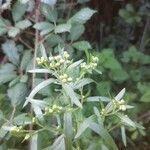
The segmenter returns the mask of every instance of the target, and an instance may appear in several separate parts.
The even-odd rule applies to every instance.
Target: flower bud
[[[70,82],[72,81],[72,78],[70,77],[66,80]]]
[[[67,51],[64,51],[64,58],[68,59],[70,56]]]
[[[67,82],[67,79],[62,79],[62,82],[65,83]]]

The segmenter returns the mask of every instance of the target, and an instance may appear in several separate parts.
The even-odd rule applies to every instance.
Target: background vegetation
[[[0,143],[0,149],[28,149],[29,145],[35,148],[34,139],[38,138],[35,135],[30,141],[30,134],[25,133],[29,129],[39,132],[38,140],[38,149],[53,148],[60,143],[61,135],[57,133],[51,133],[51,131],[40,132],[43,128],[39,123],[39,119],[31,109],[30,105],[23,108],[26,98],[31,92],[34,87],[51,76],[46,74],[42,75],[33,73],[33,74],[28,73],[29,70],[37,68],[36,57],[45,57],[50,55],[55,56],[64,48],[75,61],[83,59],[88,61],[88,57],[95,56],[99,58],[96,72],[90,72],[86,77],[91,78],[97,82],[89,85],[83,90],[85,101],[83,112],[78,114],[76,117],[79,123],[92,114],[94,105],[102,110],[104,104],[97,104],[97,102],[93,104],[86,103],[87,96],[105,96],[111,98],[115,96],[121,89],[126,88],[126,92],[124,98],[127,104],[135,107],[126,111],[125,114],[128,114],[134,121],[140,123],[134,127],[131,120],[126,119],[125,126],[127,123],[126,132],[126,136],[123,134],[124,128],[121,128],[122,134],[120,134],[120,128],[116,128],[113,125],[117,122],[114,116],[110,116],[103,125],[109,130],[112,126],[115,129],[110,133],[119,149],[125,149],[148,150],[150,146],[149,130],[150,120],[150,83],[149,81],[150,73],[149,69],[150,61],[149,51],[150,47],[150,2],[147,0],[90,0],[61,0],[55,1],[41,0],[17,0],[9,0],[5,2],[0,1],[1,5],[0,11],[1,15],[0,22],[0,43],[1,47],[0,56]],[[96,149],[94,150],[117,149],[112,141],[110,146],[106,141],[111,139],[106,134],[98,136],[98,132],[92,132],[87,130],[85,134],[80,136],[80,140],[74,143],[74,149]],[[50,106],[54,104],[57,94],[55,89],[60,90],[58,85],[53,85],[41,90],[38,94],[36,98],[41,99],[47,102],[52,99]],[[12,129],[7,127],[18,126],[23,126],[24,131],[12,133]],[[55,122],[55,118],[52,117],[50,121],[46,118],[49,124]],[[64,114],[64,120],[68,121],[69,114]],[[61,125],[65,128],[69,128],[67,125]],[[43,123],[44,130],[47,126]],[[58,99],[56,105],[60,104]],[[52,143],[54,147],[49,147]],[[97,73],[101,70],[102,74]],[[58,141],[55,137],[59,137]],[[79,127],[79,124],[74,125]],[[141,126],[145,127],[144,130]],[[73,72],[79,74],[79,72]],[[60,116],[62,122],[62,116]]]

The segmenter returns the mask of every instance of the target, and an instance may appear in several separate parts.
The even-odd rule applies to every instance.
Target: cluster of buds
[[[18,126],[13,126],[10,131],[12,133],[19,133],[22,129],[23,127],[22,126],[16,127]]]
[[[122,111],[124,111],[128,108],[126,108],[126,104],[124,100],[123,99],[119,101],[113,100],[112,102],[114,106],[118,109]]]
[[[49,57],[50,64],[49,65],[51,69],[53,69],[59,67],[65,63],[68,64],[72,61],[69,60],[70,54],[69,56],[68,52],[64,51],[63,55],[61,56],[62,55],[53,56]]]
[[[126,104],[124,100],[123,99],[119,101],[118,102],[119,106],[119,110],[125,111],[127,108],[126,109]]]
[[[91,59],[90,63],[89,64],[85,63],[86,62],[81,63],[81,68],[85,69],[86,70],[92,70],[96,68],[98,63],[98,59],[99,61],[98,57],[96,57],[92,56]]]
[[[104,116],[106,112],[105,111],[104,107],[101,111],[101,115]]]
[[[59,113],[61,112],[63,108],[62,107],[57,105],[53,105],[52,108],[46,107],[45,110],[45,114]]]
[[[36,58],[36,60],[38,65],[44,65],[48,66],[52,69],[58,68],[59,67],[65,63],[66,64],[70,64],[71,61],[69,59],[70,56],[67,51],[64,51],[62,55],[52,56],[50,56],[48,60],[46,58],[42,57],[38,58],[40,57]]]
[[[60,75],[59,78],[63,83],[71,82],[72,80],[73,79],[66,74],[62,74],[64,75]]]
[[[47,63],[47,59],[43,57],[39,58],[38,56],[36,59],[38,65],[45,65],[43,64]]]

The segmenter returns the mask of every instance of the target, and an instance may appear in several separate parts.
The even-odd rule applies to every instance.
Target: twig
[[[20,36],[19,41],[28,48],[32,50],[35,50],[28,44],[27,44]]]
[[[36,60],[38,47],[39,41],[39,32],[36,28],[35,33],[35,41],[34,46],[35,44],[34,49],[33,64],[33,71],[35,69],[36,65]],[[41,1],[40,0],[36,0],[35,7],[35,22],[36,24],[39,20],[40,12],[39,8],[40,10],[40,3]],[[32,90],[35,86],[35,81],[36,73],[33,73],[32,76]],[[29,146],[29,149],[32,150],[32,138],[31,138]],[[32,132],[33,127],[33,123],[32,125],[31,123],[29,127],[31,132]],[[33,111],[31,106],[30,109],[30,113],[33,114]]]
[[[9,122],[11,124],[14,117],[16,111],[16,107],[14,105],[13,109]]]

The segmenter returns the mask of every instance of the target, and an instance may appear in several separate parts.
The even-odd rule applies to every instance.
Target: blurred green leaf
[[[8,58],[10,62],[11,62],[16,65],[20,64],[19,63],[19,55],[18,50],[16,46],[14,41],[10,40],[7,40],[3,45],[2,43],[2,47],[3,51]]]
[[[87,22],[85,21],[87,21],[91,18],[94,13],[96,13],[96,11],[89,8],[84,8],[82,9],[78,12],[72,17],[68,20],[68,23],[75,23],[73,22],[83,24]]]
[[[56,26],[54,32],[55,30],[56,35],[57,33],[70,32],[71,26],[70,24],[60,24]]]
[[[80,42],[76,42],[71,45],[78,50],[84,51],[85,50],[91,49],[91,46],[89,42],[85,41],[78,41]]]
[[[14,107],[18,105],[23,101],[24,101],[26,96],[27,96],[27,85],[24,83],[19,83],[17,84],[12,87],[8,89],[8,96],[11,101],[12,106],[14,106]]]

